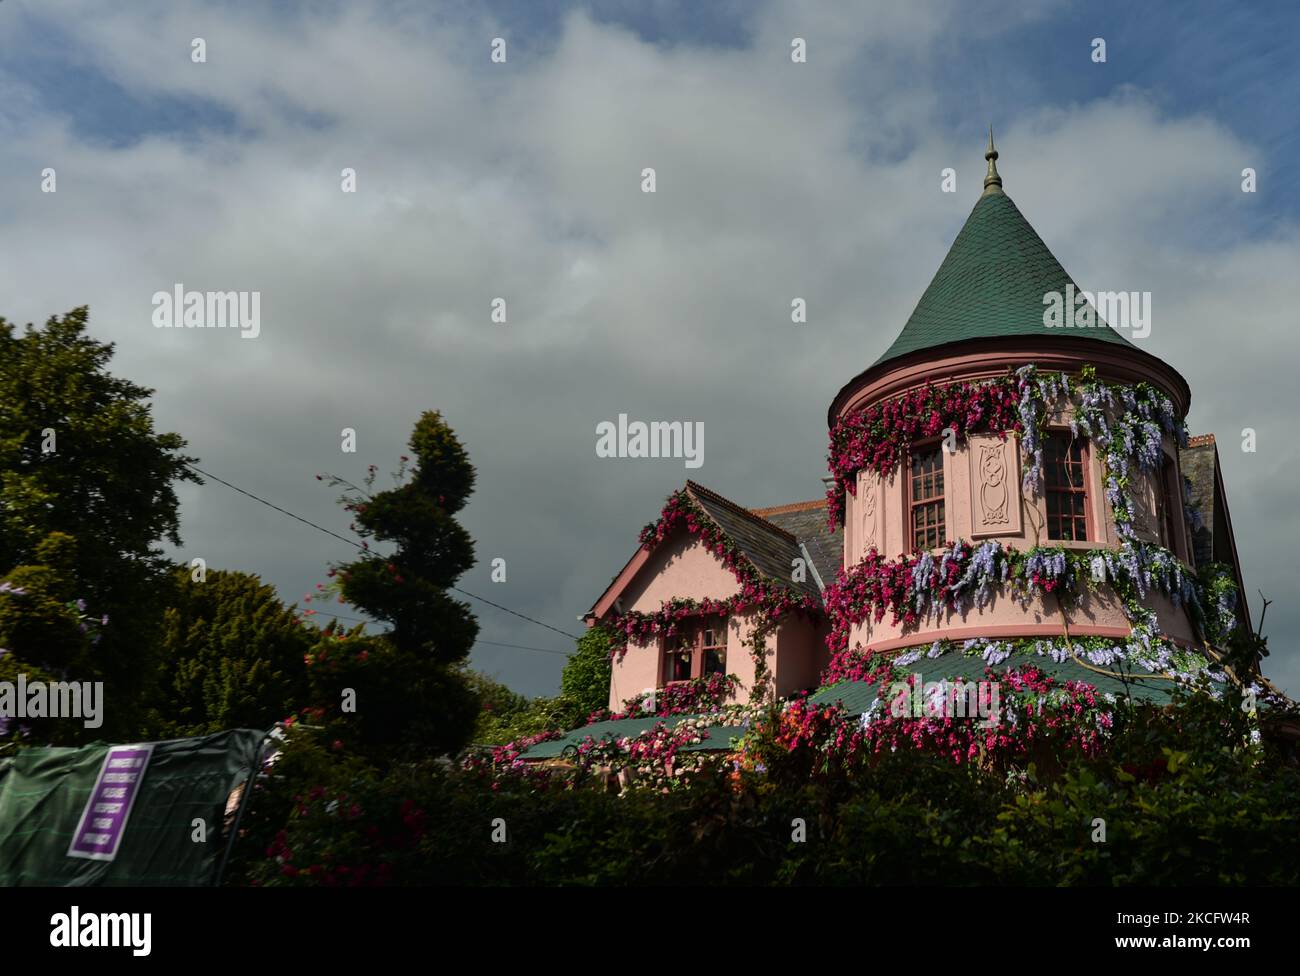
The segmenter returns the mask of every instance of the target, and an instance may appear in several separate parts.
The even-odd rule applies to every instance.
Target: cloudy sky
[[[688,476],[752,507],[819,497],[825,468],[826,408],[840,386],[881,354],[905,321],[980,192],[986,126],[995,125],[1006,190],[1083,288],[1152,291],[1154,316],[1146,347],[1181,370],[1193,389],[1191,431],[1216,433],[1254,615],[1267,594],[1272,677],[1300,694],[1300,522],[1297,517],[1300,326],[1294,294],[1300,262],[1300,189],[1286,160],[1300,159],[1298,17],[1276,5],[1185,3],[892,3],[494,2],[201,3],[190,0],[5,0],[0,9],[0,316],[26,323],[88,303],[94,335],[117,343],[116,372],[154,388],[158,426],[182,433],[204,469],[344,534],[348,524],[317,472],[359,477],[370,462],[388,470],[422,409],[441,408],[478,466],[478,490],[464,517],[480,556],[462,586],[568,632],[635,548],[637,531]],[[261,574],[289,601],[301,599],[350,548],[216,484],[182,488],[184,557]],[[474,665],[530,695],[556,691],[567,639],[482,604]],[[230,330],[155,330],[150,297],[179,283],[193,289],[261,291],[261,336],[246,341]],[[595,425],[618,417],[704,422],[704,464],[596,457]],[[790,323],[792,297],[807,299],[808,323]],[[1242,168],[1258,171],[1258,193],[1241,193]],[[340,451],[342,427],[358,431],[356,454]],[[489,580],[492,558],[507,559],[507,583]],[[944,167],[957,170],[957,193],[939,192]],[[340,192],[342,168],[356,169],[357,193]],[[793,37],[806,39],[807,64],[791,63]],[[1258,452],[1241,452],[1242,428],[1257,430]],[[657,193],[640,192],[644,167],[656,169]],[[57,171],[57,193],[41,193],[43,169]],[[490,320],[495,297],[506,299],[507,323]],[[1092,62],[1094,37],[1106,39],[1106,63]],[[191,60],[193,38],[205,40],[206,63]],[[506,40],[504,64],[489,58],[496,37]]]

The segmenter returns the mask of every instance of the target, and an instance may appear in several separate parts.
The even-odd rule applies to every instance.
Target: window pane
[[[717,648],[711,648],[705,651],[704,670],[704,674],[707,675],[725,673],[725,651]]]
[[[720,647],[725,648],[727,641],[727,626],[725,620],[705,630],[703,644],[704,648],[716,648]]]
[[[1053,434],[1046,438],[1044,444],[1044,480],[1048,535],[1049,540],[1081,541],[1087,539],[1086,455],[1082,441],[1066,435]]]
[[[943,545],[945,534],[943,494],[944,488],[942,447],[937,447],[932,450],[912,455],[910,465],[911,543],[914,548],[928,549]]]

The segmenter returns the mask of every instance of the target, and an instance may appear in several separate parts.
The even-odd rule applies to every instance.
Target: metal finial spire
[[[997,170],[996,164],[999,154],[994,145],[992,127],[990,123],[989,132],[989,145],[985,157],[988,162],[988,170],[984,182],[984,193],[1001,192],[1002,180]]]

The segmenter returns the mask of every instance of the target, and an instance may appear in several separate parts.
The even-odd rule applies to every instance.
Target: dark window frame
[[[725,673],[729,617],[711,615],[687,618],[678,623],[676,633],[671,637],[664,637],[661,643],[660,685],[664,686],[668,684],[703,677],[713,673]],[[715,671],[710,668],[710,651],[719,658],[720,668]],[[714,643],[706,643],[706,636],[713,634]],[[685,668],[680,664],[685,660]]]
[[[906,509],[906,526],[907,538],[912,550],[931,550],[941,548],[947,543],[948,520],[947,515],[947,489],[946,452],[941,440],[936,439],[918,442],[911,447],[904,466],[904,498]],[[914,498],[914,485],[918,476],[913,469],[915,462],[922,461],[932,456],[939,458],[937,469],[922,472],[921,477],[937,477],[940,485],[939,493],[919,499]],[[919,541],[916,522],[916,512],[918,508],[930,510],[937,508],[939,516],[937,522],[925,522],[924,535]],[[931,545],[924,544],[933,530],[936,541]]]
[[[1079,542],[1096,541],[1092,510],[1093,492],[1091,466],[1091,446],[1088,439],[1073,436],[1069,430],[1050,430],[1044,437],[1044,459],[1043,484],[1045,525],[1048,541]],[[1064,483],[1054,480],[1054,467],[1048,459],[1046,450],[1049,443],[1065,444],[1066,471],[1077,464],[1080,484],[1076,485],[1068,477]],[[1073,512],[1073,505],[1066,506],[1072,510],[1053,513],[1053,499],[1064,496],[1082,498],[1082,514]],[[1068,519],[1071,535],[1063,534],[1062,527]],[[1069,456],[1077,447],[1079,454],[1077,460]],[[1078,534],[1081,522],[1084,535]]]

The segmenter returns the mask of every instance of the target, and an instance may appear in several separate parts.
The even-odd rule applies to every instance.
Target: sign
[[[154,748],[153,743],[109,747],[94,787],[83,811],[67,856],[94,860],[111,861],[115,858],[134,802],[140,791],[140,785]]]

